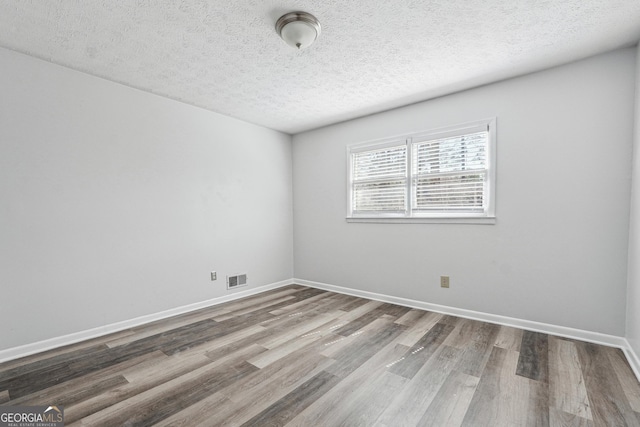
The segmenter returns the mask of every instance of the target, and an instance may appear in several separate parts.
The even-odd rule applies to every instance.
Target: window
[[[444,129],[418,133],[395,138],[348,146],[349,182],[348,220],[367,222],[456,222],[494,223],[495,187],[495,118]]]

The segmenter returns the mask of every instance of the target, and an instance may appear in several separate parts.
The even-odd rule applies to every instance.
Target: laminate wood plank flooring
[[[120,332],[0,364],[0,406],[57,405],[65,407],[65,426],[372,426],[385,427],[408,426],[555,426],[640,426],[640,384],[620,349],[405,307],[296,285],[289,286],[144,325]]]

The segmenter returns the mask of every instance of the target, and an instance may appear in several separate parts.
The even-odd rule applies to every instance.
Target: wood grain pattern
[[[522,339],[516,374],[534,380],[547,382],[548,378],[548,335],[536,332],[524,331]]]
[[[555,427],[594,427],[593,421],[580,417],[576,415],[567,413],[560,410],[552,407],[550,410],[550,426]]]
[[[0,405],[63,405],[68,426],[349,426],[508,426],[640,426],[640,386],[622,352],[618,349],[384,303],[296,285],[292,285],[239,300],[199,310],[0,365]]]
[[[454,370],[452,370],[422,417],[419,421],[417,425],[428,426],[457,426],[461,424],[468,409],[469,405],[478,385],[479,378]]]
[[[511,327],[505,326],[500,326],[499,332],[494,345],[498,347],[510,350],[519,352],[523,334],[525,331]]]
[[[633,411],[637,413],[640,412],[640,388],[637,387],[638,382],[625,357],[621,350],[615,350],[613,351],[608,351],[607,354],[625,395],[626,396]]]
[[[323,370],[285,396],[275,402],[267,408],[246,422],[241,425],[243,426],[274,425],[285,425],[293,418],[330,390],[339,382],[339,378]]]
[[[372,389],[370,386],[372,378],[377,378],[386,371],[389,360],[396,360],[406,351],[406,347],[397,344],[397,338],[389,342],[362,364],[343,378],[332,390],[313,403],[310,407],[298,415],[290,422],[290,426],[331,425],[340,425],[349,415],[353,406],[363,398],[363,394]],[[381,319],[376,328],[372,325],[371,330],[376,330],[385,323],[389,324],[388,319]],[[386,404],[390,401],[387,395]],[[384,393],[386,390],[378,390]]]
[[[577,350],[573,342],[564,340],[552,340],[549,342],[550,392],[551,406],[561,411],[557,415],[562,419],[566,418],[561,412],[574,415],[589,420],[593,419],[590,407],[584,380],[580,366]]]
[[[419,370],[423,367],[425,363],[443,343],[455,327],[454,326],[441,323],[437,323],[403,355],[401,360],[393,365],[389,370],[398,375],[411,380]]]
[[[619,350],[588,343],[575,342],[584,379],[593,419],[595,425],[611,425],[640,426],[637,416],[631,408],[629,403],[629,399],[622,388],[609,359],[608,354]]]
[[[485,323],[481,323],[474,329],[475,333],[469,337],[469,339],[462,348],[463,352],[457,364],[456,369],[473,376],[480,377],[488,360],[500,327],[496,325]]]
[[[380,424],[388,426],[413,426],[417,424],[433,401],[459,358],[461,350],[452,347],[440,346],[436,351],[416,374],[395,397],[390,404],[377,420]]]
[[[509,421],[509,416],[500,410],[507,410],[507,400],[512,398],[512,390],[509,389],[509,372],[512,367],[515,374],[515,364],[510,363],[514,358],[509,358],[510,352],[509,351],[498,347],[494,347],[470,404],[461,425],[465,426],[484,425],[493,425],[497,426],[506,425]],[[519,416],[524,418],[524,412]],[[517,358],[517,353],[510,353],[516,356]]]
[[[439,322],[443,315],[436,313],[423,311],[422,316],[415,319],[413,324],[405,324],[409,328],[403,333],[399,343],[409,347],[413,346],[416,342],[426,334],[435,324]]]

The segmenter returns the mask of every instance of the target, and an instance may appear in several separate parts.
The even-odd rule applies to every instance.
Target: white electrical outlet
[[[217,279],[217,273],[214,271],[212,271],[211,274],[211,281],[216,281]]]

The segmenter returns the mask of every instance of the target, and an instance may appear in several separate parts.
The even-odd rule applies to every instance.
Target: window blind
[[[487,179],[487,168],[488,130],[474,133],[426,141],[412,143],[412,208],[414,212],[482,212],[485,207],[485,186]]]
[[[355,144],[347,145],[348,177],[347,220],[355,222],[386,222],[477,223],[488,224],[495,223],[496,137],[495,117],[448,127]]]
[[[354,212],[402,212],[406,211],[407,155],[407,145],[388,147],[370,151],[356,152],[352,154],[352,208]]]

